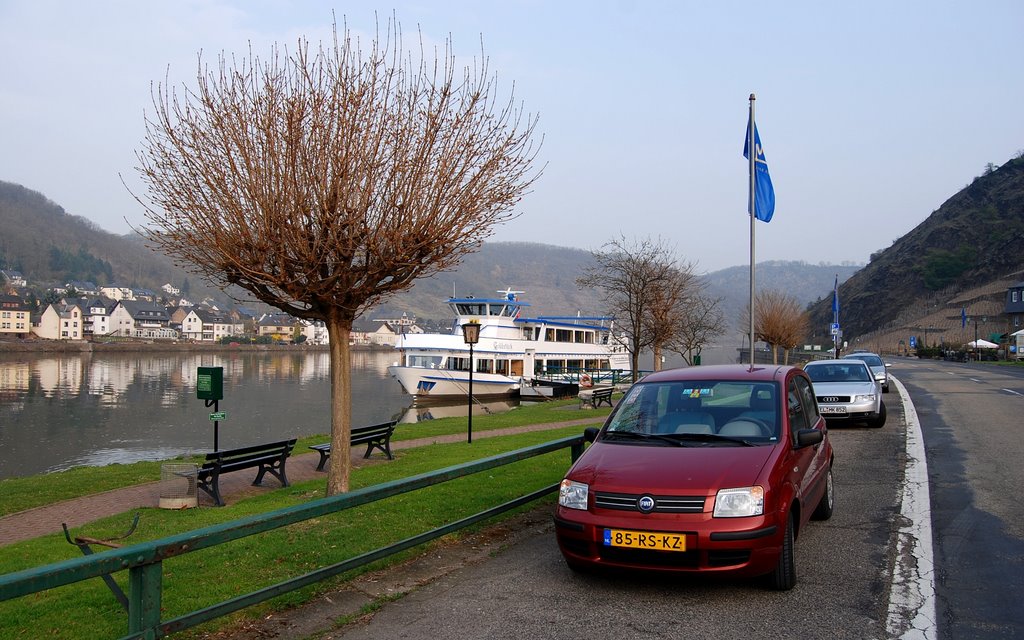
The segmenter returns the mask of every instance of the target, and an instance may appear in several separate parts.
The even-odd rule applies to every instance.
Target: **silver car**
[[[851,358],[815,361],[805,364],[804,369],[811,379],[821,415],[827,419],[858,420],[866,421],[870,427],[882,427],[886,419],[886,410],[882,397],[880,386],[868,366],[862,360]]]
[[[880,356],[874,353],[858,351],[842,357],[845,359],[859,359],[866,363],[876,379],[880,384],[883,393],[888,393],[890,388],[887,370],[888,365],[884,363]]]

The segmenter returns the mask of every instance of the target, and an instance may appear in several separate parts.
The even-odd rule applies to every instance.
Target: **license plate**
[[[821,414],[847,414],[847,408],[843,406],[820,406],[819,409]]]
[[[604,529],[604,545],[609,546],[681,552],[686,550],[686,540],[684,534],[672,534],[614,529]]]

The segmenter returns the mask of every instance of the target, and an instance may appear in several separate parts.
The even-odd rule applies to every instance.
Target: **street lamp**
[[[469,363],[469,379],[468,402],[468,443],[472,444],[472,416],[473,394],[473,371],[474,367],[473,358],[473,345],[479,342],[480,326],[479,322],[469,322],[462,325],[465,343],[469,345],[470,352]]]

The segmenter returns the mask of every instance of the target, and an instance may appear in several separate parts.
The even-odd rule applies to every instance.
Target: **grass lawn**
[[[248,592],[443,525],[559,481],[571,462],[566,449],[481,473],[171,559],[164,563],[163,620]],[[39,637],[68,638],[119,637],[127,632],[126,615],[103,583],[95,579],[0,604],[0,639]],[[470,449],[458,444],[436,444],[404,450],[393,462],[353,469],[351,483],[353,490],[580,433],[583,427],[572,427],[481,439]],[[128,542],[141,542],[323,498],[324,480],[317,479],[244,499],[227,507],[173,511],[143,508],[139,526]],[[158,479],[160,462],[81,469],[55,474],[0,482],[0,494],[18,494],[20,504],[43,504],[75,495],[74,487],[88,487],[97,492],[99,478],[106,478],[105,489]],[[79,557],[80,551],[57,534],[0,547],[0,574]],[[507,414],[474,417],[474,431],[593,417],[598,423],[608,410],[580,412],[560,408],[577,404],[575,400],[524,408]],[[410,551],[241,612],[180,635],[186,637],[302,602],[360,573],[401,561],[415,552]],[[403,439],[465,432],[465,419],[448,418],[423,425],[401,425],[395,435]],[[127,513],[88,524],[88,535],[98,538],[119,535],[131,520]],[[115,576],[126,591],[126,573]],[[297,447],[325,439],[321,437],[303,440]],[[542,499],[553,503],[553,496]]]

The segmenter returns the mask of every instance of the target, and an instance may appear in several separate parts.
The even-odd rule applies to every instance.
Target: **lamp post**
[[[462,325],[465,343],[469,345],[470,352],[469,363],[468,415],[468,443],[472,444],[472,416],[473,394],[473,371],[474,367],[473,358],[473,346],[479,342],[480,326],[479,322],[469,322]]]

